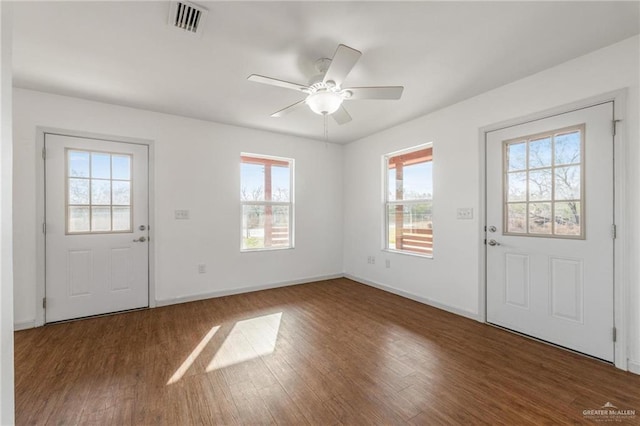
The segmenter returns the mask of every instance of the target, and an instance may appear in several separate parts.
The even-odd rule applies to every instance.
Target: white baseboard
[[[30,320],[26,321],[14,322],[14,331],[18,331],[33,328],[35,327],[35,320]]]
[[[478,314],[466,310],[451,306],[420,296],[383,284],[347,274],[340,273],[336,274],[326,275],[259,285],[242,287],[230,289],[217,290],[212,292],[202,293],[155,301],[155,306],[159,307],[232,295],[257,291],[309,283],[319,281],[343,278],[347,278],[356,282],[383,290],[436,308],[478,321]],[[16,331],[35,327],[35,320],[15,322],[14,327]],[[635,363],[636,372],[640,375],[640,364]],[[629,371],[632,371],[633,362],[629,361]]]
[[[640,361],[636,361],[628,360],[628,362],[627,367],[629,372],[640,375]]]
[[[451,306],[402,290],[384,284],[353,276],[348,274],[344,274],[344,277],[365,285],[373,287],[425,304],[448,312],[479,321],[478,314],[466,310]]]
[[[311,282],[335,279],[344,277],[344,274],[333,274],[331,275],[326,275],[293,280],[253,286],[249,286],[230,289],[217,290],[212,292],[202,293],[168,299],[156,300],[156,307],[159,307],[189,302],[238,294],[289,286],[311,283]]]

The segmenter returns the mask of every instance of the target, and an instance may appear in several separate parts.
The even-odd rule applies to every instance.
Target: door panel
[[[45,322],[52,322],[148,306],[148,147],[143,145],[50,134],[45,134],[46,158],[45,162],[46,260],[45,293],[46,299]]]
[[[487,136],[487,321],[544,340],[609,361],[613,361],[613,241],[611,231],[613,223],[613,142],[612,130],[613,102],[603,104],[491,132]]]

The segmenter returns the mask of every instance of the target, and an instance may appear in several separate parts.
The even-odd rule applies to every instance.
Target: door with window
[[[45,323],[126,310],[148,306],[148,147],[144,145],[52,134],[45,134],[45,253]]]
[[[611,362],[614,358],[613,324],[614,206],[613,136],[612,132],[613,102],[598,105],[487,133],[486,157],[487,199],[487,321],[491,323]]]

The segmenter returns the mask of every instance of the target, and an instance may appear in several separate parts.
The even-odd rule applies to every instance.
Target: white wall
[[[619,89],[628,87],[627,119],[623,122],[628,148],[626,161],[629,165],[626,196],[629,207],[630,228],[622,230],[629,237],[630,263],[625,266],[631,283],[629,328],[630,334],[630,368],[640,374],[640,261],[640,227],[637,220],[640,204],[640,176],[637,166],[640,162],[639,137],[639,37],[634,37],[529,77],[347,145],[345,149],[344,238],[345,273],[363,281],[388,287],[393,290],[471,317],[477,317],[479,310],[479,266],[481,251],[478,212],[480,205],[480,152],[479,130],[485,126],[527,115]],[[381,155],[418,144],[433,141],[434,151],[434,259],[426,259],[382,251],[382,230]],[[473,207],[475,220],[455,220],[458,207]],[[367,264],[368,255],[376,255],[376,265]],[[385,269],[385,259],[391,260],[391,269]]]
[[[34,324],[36,299],[36,236],[41,224],[36,217],[36,127],[43,126],[153,140],[155,153],[155,209],[155,225],[152,236],[155,247],[155,295],[160,305],[187,299],[240,291],[255,286],[273,286],[294,281],[308,281],[342,273],[342,146],[278,134],[236,127],[26,90],[14,89],[14,184],[15,321],[20,328]],[[240,253],[239,158],[241,151],[295,158],[296,249],[265,252]],[[190,209],[191,220],[174,220],[175,209]],[[197,274],[198,263],[207,264],[207,274]]]
[[[12,238],[12,40],[11,5],[0,1],[0,154],[0,255],[0,424],[5,425],[14,424],[14,373],[13,350],[13,293]]]

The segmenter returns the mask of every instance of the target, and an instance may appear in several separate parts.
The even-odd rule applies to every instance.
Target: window
[[[432,171],[432,145],[428,144],[398,153],[393,153],[384,157],[386,178],[385,199],[386,249],[396,251],[428,256],[433,256],[432,211],[432,196],[433,192]]]
[[[251,154],[241,154],[241,185],[242,225],[241,251],[293,248],[292,230],[293,214],[293,159],[260,156]]]
[[[72,149],[66,149],[66,227],[66,234],[99,233],[132,232],[132,196],[131,192],[132,184],[132,156],[128,154],[83,151]]]
[[[508,235],[535,236],[541,237],[584,238],[583,192],[584,188],[582,162],[584,157],[583,148],[584,125],[580,125],[504,142],[504,219],[504,233]]]

